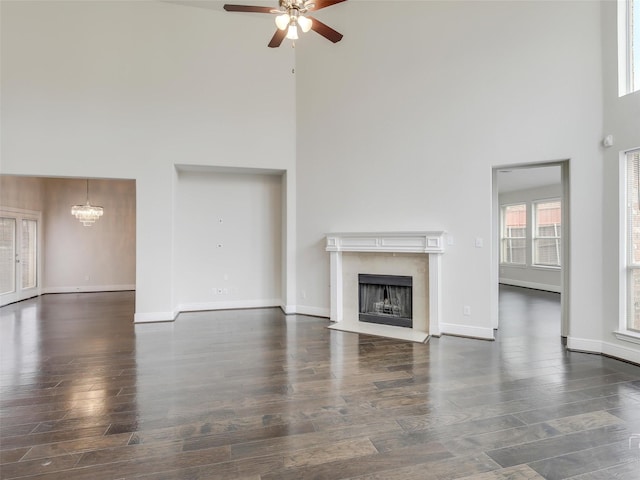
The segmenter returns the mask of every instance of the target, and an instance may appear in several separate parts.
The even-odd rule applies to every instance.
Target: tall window
[[[538,202],[534,204],[534,222],[535,226],[533,240],[533,265],[560,267],[561,263],[561,201],[552,201]]]
[[[524,265],[526,264],[526,240],[527,218],[527,208],[526,204],[518,204],[514,205],[502,206],[501,263]]]
[[[640,0],[618,0],[618,27],[619,73],[619,92],[620,96],[640,90]]]
[[[626,257],[627,271],[627,329],[640,332],[640,197],[640,150],[636,150],[626,154],[626,208],[627,226],[626,231],[627,239],[626,243],[627,247]]]

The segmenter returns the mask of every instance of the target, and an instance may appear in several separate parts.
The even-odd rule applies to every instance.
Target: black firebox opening
[[[412,328],[412,276],[407,276],[359,274],[359,321]]]

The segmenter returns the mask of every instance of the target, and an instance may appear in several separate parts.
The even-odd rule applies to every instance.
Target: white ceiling
[[[498,192],[503,193],[557,184],[561,184],[561,173],[560,166],[547,166],[545,167],[529,167],[507,168],[502,168],[498,170]]]

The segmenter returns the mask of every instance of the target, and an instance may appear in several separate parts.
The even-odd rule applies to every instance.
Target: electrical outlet
[[[469,306],[464,306],[463,309],[463,315],[466,316],[470,316],[471,314],[471,307]]]
[[[227,295],[229,293],[228,288],[224,288],[222,292],[223,294]]]
[[[222,288],[218,288],[217,291],[218,294],[223,294],[223,290]]]

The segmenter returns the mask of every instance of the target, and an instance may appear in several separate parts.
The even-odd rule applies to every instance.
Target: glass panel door
[[[40,293],[38,261],[39,238],[38,224],[40,217],[39,212],[31,212],[19,210],[7,210],[0,211],[0,306],[36,296]]]
[[[37,221],[29,219],[22,219],[22,240],[20,261],[22,277],[22,289],[36,288],[37,284],[37,233]]]
[[[16,220],[13,218],[0,217],[0,295],[10,294],[15,293],[16,287]]]

